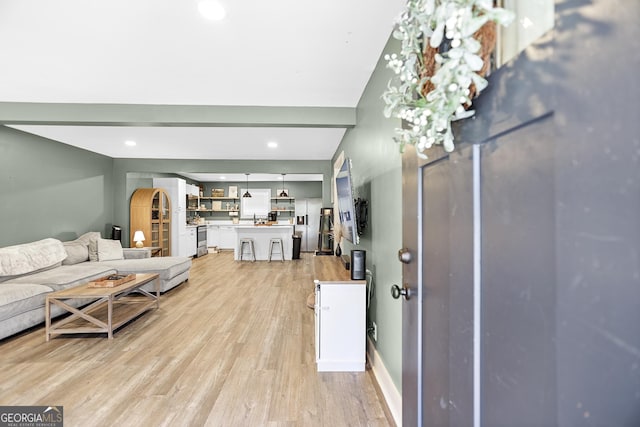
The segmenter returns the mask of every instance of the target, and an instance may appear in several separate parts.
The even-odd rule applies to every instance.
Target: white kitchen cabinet
[[[315,280],[315,337],[317,370],[320,372],[359,371],[365,371],[366,335],[366,315],[365,311],[366,295],[366,281],[325,281]]]
[[[218,245],[220,249],[225,249],[234,250],[236,245],[237,237],[236,230],[235,232],[234,226],[224,226],[220,225],[219,228],[219,245]]]
[[[210,247],[219,247],[220,245],[220,239],[219,226],[215,225],[207,225],[207,246]]]
[[[197,250],[197,227],[193,226],[187,227],[186,238],[186,256],[192,257],[196,256]]]
[[[199,187],[195,185],[190,184],[186,184],[186,194],[193,197],[199,197]]]

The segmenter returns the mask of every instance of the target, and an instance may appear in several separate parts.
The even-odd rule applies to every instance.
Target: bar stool
[[[251,238],[241,238],[239,242],[239,260],[243,261],[244,250],[245,244],[246,244],[249,250],[249,254],[253,257],[252,263],[256,261],[254,244],[254,240]]]
[[[272,256],[274,252],[273,251],[275,244],[279,245],[279,253],[281,257],[281,262],[284,262],[284,257],[283,240],[280,238],[271,238],[269,243],[270,245],[268,261],[271,262]]]

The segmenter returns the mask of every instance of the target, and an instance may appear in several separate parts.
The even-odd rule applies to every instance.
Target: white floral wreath
[[[418,156],[426,158],[425,151],[434,144],[442,144],[447,153],[454,150],[451,122],[472,116],[475,112],[466,109],[471,103],[471,98],[485,88],[488,83],[478,72],[483,66],[483,60],[478,54],[482,45],[473,35],[488,21],[507,26],[514,17],[513,13],[505,9],[494,7],[493,0],[408,0],[407,8],[401,16],[393,36],[402,41],[401,54],[384,55],[388,65],[395,73],[382,97],[386,104],[383,115],[403,119],[408,125],[407,129],[396,129],[397,136],[393,139],[403,147],[406,143],[415,145]],[[427,49],[440,48],[444,41],[448,42],[448,51],[434,54],[437,69],[432,76],[425,75],[424,55]],[[433,88],[425,94],[426,84]],[[470,89],[473,83],[475,90]]]

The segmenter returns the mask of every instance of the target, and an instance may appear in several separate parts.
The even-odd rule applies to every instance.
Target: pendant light
[[[246,187],[247,185],[246,192],[241,196],[244,198],[251,198],[252,196],[249,192],[249,188],[248,179],[249,173],[245,173],[246,177]]]
[[[279,195],[279,197],[288,197],[288,194],[286,193],[284,185],[285,185],[285,175],[283,172],[282,177],[283,184],[282,187],[282,191]]]

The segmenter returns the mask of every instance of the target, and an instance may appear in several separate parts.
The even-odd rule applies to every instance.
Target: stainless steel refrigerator
[[[296,199],[295,206],[295,232],[301,236],[301,252],[314,252],[317,248],[319,224],[322,202],[322,198],[310,198],[306,199]]]

